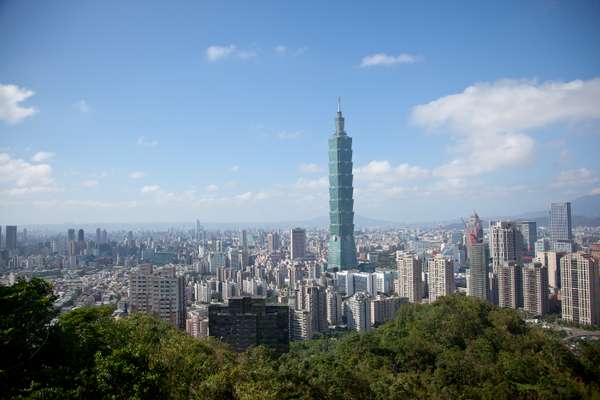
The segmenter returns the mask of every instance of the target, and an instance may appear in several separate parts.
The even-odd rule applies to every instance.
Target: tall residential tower
[[[344,270],[351,269],[357,267],[356,249],[354,234],[353,187],[352,138],[347,135],[344,129],[344,120],[340,107],[340,103],[338,98],[338,109],[335,121],[336,125],[336,131],[329,141],[330,226],[330,238],[328,248],[328,269]]]

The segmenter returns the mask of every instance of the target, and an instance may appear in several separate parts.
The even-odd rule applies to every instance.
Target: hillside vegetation
[[[350,333],[342,338],[327,338],[295,343],[289,353],[279,357],[260,347],[237,355],[215,340],[196,340],[149,316],[138,315],[122,320],[112,320],[110,308],[82,308],[60,316],[58,323],[50,324],[55,316],[50,286],[42,280],[35,279],[30,282],[21,281],[10,287],[0,287],[0,394],[5,398],[58,399],[294,399],[555,399],[600,398],[600,341],[584,344],[575,354],[561,344],[558,339],[526,325],[515,311],[499,309],[484,302],[458,295],[446,297],[431,305],[407,305],[402,307],[395,320],[367,334]]]

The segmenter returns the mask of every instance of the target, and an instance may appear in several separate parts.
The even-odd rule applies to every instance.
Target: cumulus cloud
[[[231,166],[229,169],[230,172],[238,172],[240,169],[241,168],[237,165],[233,165],[235,166]]]
[[[210,184],[206,186],[205,190],[208,192],[217,192],[219,189],[220,188],[216,185],[214,184]]]
[[[221,46],[219,45],[211,45],[206,50],[206,57],[209,62],[215,62],[231,57],[236,57],[242,59],[250,59],[256,57],[256,52],[251,50],[240,50],[234,45]]]
[[[141,171],[134,171],[130,173],[128,175],[130,179],[140,179],[145,177],[147,175],[143,172]]]
[[[136,142],[136,143],[138,146],[147,147],[155,147],[158,145],[158,141],[156,140],[152,140],[148,139],[144,136],[139,136]]]
[[[317,173],[321,171],[321,166],[317,164],[313,163],[302,163],[304,164],[300,164],[298,168],[300,172],[307,173]]]
[[[405,53],[402,53],[396,56],[383,53],[378,53],[364,56],[360,64],[361,67],[386,66],[394,65],[399,64],[411,64],[420,61],[420,57],[418,56]]]
[[[34,162],[43,162],[51,159],[55,157],[55,153],[51,152],[41,151],[39,151],[32,156],[31,160]]]
[[[20,159],[12,158],[8,153],[0,153],[0,185],[5,193],[12,195],[23,194],[37,192],[46,192],[56,190],[54,179],[52,175],[52,167],[48,164],[32,164]]]
[[[19,122],[24,119],[33,115],[38,111],[33,107],[24,107],[21,103],[27,100],[27,99],[35,94],[33,91],[13,85],[6,85],[0,84],[0,119],[10,124],[14,124]]]
[[[496,170],[500,168],[527,164],[533,158],[535,140],[526,131],[557,123],[576,122],[600,118],[600,78],[586,81],[578,80],[567,82],[550,82],[540,83],[533,81],[511,80],[502,80],[492,83],[479,83],[467,88],[461,93],[445,96],[429,103],[414,107],[411,116],[412,121],[419,126],[452,134],[458,142],[454,148],[457,157],[433,171],[434,175],[445,177],[461,177],[472,176]]]

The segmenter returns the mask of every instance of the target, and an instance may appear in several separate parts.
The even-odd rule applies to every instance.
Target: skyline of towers
[[[345,270],[352,269],[357,266],[356,247],[354,238],[353,185],[352,138],[345,133],[344,120],[341,110],[340,101],[338,97],[338,108],[335,120],[336,131],[329,139],[329,198],[330,236],[328,248],[328,270]]]

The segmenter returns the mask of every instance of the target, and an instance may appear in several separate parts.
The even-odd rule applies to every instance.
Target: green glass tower
[[[330,226],[330,238],[328,248],[328,269],[344,270],[356,268],[357,264],[356,255],[356,247],[354,237],[353,187],[352,138],[347,135],[344,129],[344,122],[338,98],[338,108],[335,120],[336,129],[334,134],[329,140],[329,160]]]

